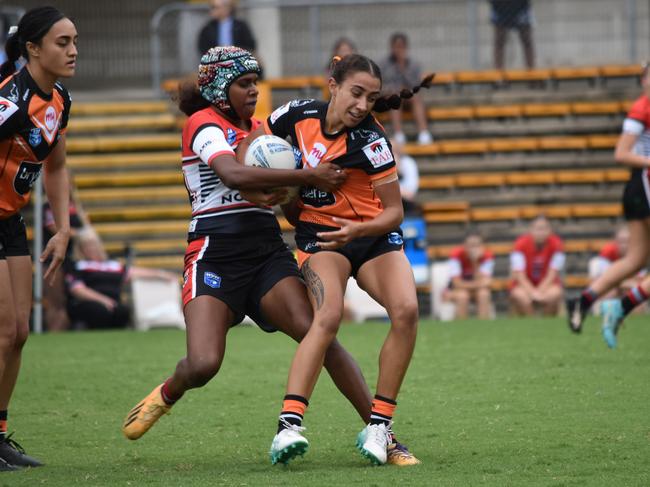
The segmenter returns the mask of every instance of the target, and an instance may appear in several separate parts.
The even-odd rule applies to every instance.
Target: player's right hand
[[[323,164],[320,164],[314,169],[306,171],[310,178],[309,185],[317,188],[323,191],[329,192],[341,186],[347,180],[347,173],[338,165],[330,163]]]

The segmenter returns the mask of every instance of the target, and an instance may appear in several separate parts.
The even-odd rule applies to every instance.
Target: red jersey
[[[539,247],[535,244],[532,235],[526,234],[521,236],[516,240],[513,251],[511,255],[511,270],[524,272],[529,280],[535,285],[539,284],[547,274],[550,268],[559,272],[563,269],[565,258],[562,241],[557,235],[551,234],[543,245]]]
[[[249,132],[235,126],[212,108],[208,107],[193,114],[186,121],[182,135],[182,168],[186,187],[192,208],[192,219],[189,231],[192,236],[221,234],[230,235],[251,232],[271,231],[276,234],[280,232],[279,225],[272,209],[258,206],[243,199],[239,191],[226,187],[209,164],[218,156],[228,154],[235,156],[234,150]],[[261,123],[253,118],[251,122],[251,130],[257,128]]]
[[[334,163],[346,169],[349,176],[342,186],[332,192],[325,192],[309,187],[302,188],[299,205],[301,209],[300,222],[337,227],[331,217],[339,217],[352,220],[363,221],[373,219],[383,211],[383,206],[374,189],[373,182],[392,176],[397,180],[396,167],[389,142],[383,128],[370,114],[354,128],[345,128],[337,134],[325,134],[324,124],[328,103],[314,100],[295,100],[274,111],[264,123],[265,132],[285,139],[291,137],[292,144],[300,157],[303,168],[308,170],[322,163]],[[298,224],[297,232],[301,231],[302,225]]]
[[[493,275],[494,263],[494,255],[490,250],[484,249],[483,253],[475,264],[472,262],[463,246],[453,248],[449,256],[450,274],[450,278],[460,277],[464,280],[473,280],[479,274],[490,277]]]
[[[71,102],[68,92],[61,84],[57,83],[52,93],[48,95],[41,90],[31,76],[25,66],[24,68],[0,82],[0,218],[4,219],[16,213],[27,204],[34,183],[40,174],[43,163],[53,150],[67,126]]]

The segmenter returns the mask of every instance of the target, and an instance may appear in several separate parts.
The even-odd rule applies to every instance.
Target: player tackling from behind
[[[266,190],[286,186],[310,186],[324,192],[334,191],[348,176],[335,165],[328,165],[313,171],[265,169],[241,165],[235,158],[235,151],[246,136],[261,123],[253,117],[258,95],[257,82],[260,70],[257,60],[248,52],[236,47],[214,47],[202,57],[198,77],[198,89],[192,84],[182,87],[179,106],[188,116],[182,135],[183,174],[192,205],[192,216],[185,259],[183,298],[187,340],[187,354],[178,363],[173,374],[130,411],[121,429],[127,438],[137,440],[190,389],[202,387],[218,373],[225,353],[226,337],[229,329],[248,315],[265,331],[281,331],[297,341],[305,336],[312,320],[312,313],[303,281],[293,256],[282,239],[277,219],[269,206],[278,203],[287,194],[250,192],[266,205],[258,205],[244,199],[238,189]],[[371,396],[358,365],[338,342],[333,342],[326,352],[325,365],[337,387],[348,398],[364,421],[369,420]],[[405,454],[410,461],[418,461],[406,450],[395,457],[399,461]]]

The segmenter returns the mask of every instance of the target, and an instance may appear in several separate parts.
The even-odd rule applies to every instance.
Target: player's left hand
[[[331,250],[339,248],[345,245],[359,236],[359,227],[360,223],[352,220],[334,217],[333,221],[341,226],[339,230],[317,233],[317,236],[324,241],[322,242],[318,242],[318,246],[324,250]]]
[[[64,259],[69,239],[69,234],[67,233],[57,232],[48,242],[43,252],[40,257],[40,261],[44,262],[51,258],[51,261],[43,277],[44,280],[51,286],[53,285],[56,272],[61,265]]]

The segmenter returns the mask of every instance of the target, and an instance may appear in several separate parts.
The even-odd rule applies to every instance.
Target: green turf
[[[249,327],[236,328],[230,334],[226,359],[220,374],[207,387],[191,392],[141,440],[132,443],[121,437],[120,424],[126,412],[168,374],[184,350],[184,335],[177,331],[86,333],[33,336],[27,344],[21,378],[10,411],[10,428],[17,431],[16,438],[33,454],[49,464],[44,468],[0,474],[0,486],[205,486],[325,485],[564,486],[645,486],[650,484],[650,328],[647,317],[633,317],[622,331],[618,350],[606,350],[593,319],[582,336],[571,336],[561,320],[507,320],[446,324],[422,322],[416,352],[399,399],[395,427],[401,439],[424,461],[416,468],[370,467],[355,449],[355,438],[362,424],[325,374],[316,390],[305,423],[311,446],[307,455],[286,467],[270,465],[268,454],[294,344],[281,334],[269,335]],[[339,338],[358,359],[371,384],[376,380],[376,357],[388,325],[343,326]]]

